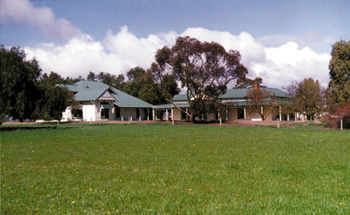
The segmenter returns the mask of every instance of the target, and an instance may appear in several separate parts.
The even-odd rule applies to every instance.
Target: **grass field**
[[[350,131],[343,131],[262,127],[236,127],[165,125],[129,125],[63,125],[55,129],[23,130],[0,132],[1,148],[1,214],[350,214]]]

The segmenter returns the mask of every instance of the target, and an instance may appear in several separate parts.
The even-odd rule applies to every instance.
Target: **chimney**
[[[254,82],[254,89],[255,91],[259,90],[259,86],[258,82]]]

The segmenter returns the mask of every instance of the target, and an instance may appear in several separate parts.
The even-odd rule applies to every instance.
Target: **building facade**
[[[156,105],[152,105],[144,101],[103,83],[95,81],[87,81],[83,80],[71,85],[60,85],[65,87],[74,94],[74,98],[77,103],[68,107],[63,114],[62,121],[105,121],[109,120],[126,121],[161,120],[188,121],[189,119],[185,113],[189,108],[187,96],[183,94],[175,95],[170,104]],[[261,115],[252,107],[247,99],[249,88],[243,88],[239,89],[230,89],[224,94],[218,97],[226,109],[220,113],[214,113],[197,116],[195,120],[217,121],[220,117],[222,121],[247,120],[258,121],[262,120]],[[283,106],[289,102],[289,96],[286,92],[272,88],[263,88],[267,91],[274,95],[276,103],[273,110],[266,115],[264,120],[270,121],[273,120],[295,120],[301,117],[297,113],[293,114],[283,114],[281,110]]]
[[[117,89],[100,82],[94,81],[87,81],[83,80],[71,85],[60,85],[65,87],[74,94],[74,98],[77,104],[67,107],[62,116],[62,121],[104,121],[109,120],[132,121],[152,120],[152,105]]]
[[[262,120],[261,115],[250,104],[247,98],[248,91],[251,89],[247,88],[241,88],[239,89],[230,89],[224,94],[219,97],[220,101],[224,104],[225,109],[221,115],[221,119],[224,121],[245,120],[260,121]],[[185,121],[188,120],[188,116],[183,112],[188,111],[189,106],[187,96],[183,94],[173,96],[172,104],[168,104],[153,106],[154,118],[164,120],[181,120]],[[295,120],[297,116],[296,113],[286,115],[282,113],[282,109],[283,105],[289,103],[289,95],[285,92],[277,89],[271,88],[263,88],[267,91],[274,95],[276,104],[272,110],[267,113],[264,120],[270,121],[273,120]],[[198,120],[202,120],[213,121],[219,119],[219,113],[212,113],[195,118]],[[266,104],[264,108],[272,108],[267,105]]]

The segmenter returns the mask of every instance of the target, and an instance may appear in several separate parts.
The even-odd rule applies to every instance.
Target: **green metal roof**
[[[252,104],[249,104],[249,102],[245,100],[245,101],[238,100],[238,101],[233,100],[229,101],[228,100],[224,101],[226,100],[223,101],[221,102],[227,106],[234,106],[232,107],[239,106],[248,106]],[[282,99],[276,99],[275,101],[276,103],[281,105],[284,104],[289,104],[290,102],[290,101]],[[272,101],[268,100],[265,100],[260,103],[263,105],[269,105],[271,104],[270,102]]]
[[[250,105],[245,99],[244,101],[240,100],[223,100],[222,103],[227,106],[235,107],[244,106],[248,106]],[[156,105],[152,107],[155,109],[169,109],[174,108],[176,107],[172,104],[164,104],[160,105]],[[175,105],[179,108],[189,108],[189,106],[188,102],[182,102],[184,103],[177,104]],[[276,99],[276,103],[281,104],[288,104],[291,103],[287,100],[280,99]],[[270,104],[270,101],[264,101],[263,104]]]
[[[153,109],[169,109],[173,108],[173,104],[162,104],[160,105],[155,105],[154,104]]]
[[[179,95],[175,95],[172,100],[175,101],[187,101],[188,99],[187,100],[187,95],[183,94],[177,94]]]
[[[93,101],[97,99],[100,96],[108,89],[109,89],[109,86],[100,82],[92,81],[87,81],[83,80],[71,85],[64,85],[67,89],[73,92],[77,92],[76,93],[73,98],[77,101]]]
[[[144,108],[152,108],[152,105],[142,100],[130,95],[115,88],[111,88],[116,92],[116,94],[112,94],[117,100],[117,101],[113,103],[119,107],[125,107]]]
[[[119,107],[123,107],[144,108],[152,108],[152,105],[142,100],[130,95],[110,86],[105,84],[101,82],[93,81],[87,81],[83,80],[71,85],[63,85],[69,90],[77,93],[74,96],[76,101],[94,101],[100,97],[106,90],[112,91],[111,95],[117,100],[113,103]]]
[[[219,98],[224,99],[244,99],[247,95],[249,90],[253,89],[251,88],[241,88],[237,89],[230,89],[224,94],[220,96],[219,97]],[[288,98],[289,96],[287,93],[278,89],[272,88],[261,88],[273,94],[278,98]]]
[[[172,104],[163,104],[159,105],[154,105],[153,108],[156,109],[168,109],[175,108],[175,105]],[[189,108],[189,105],[187,101],[186,103],[184,103],[176,104],[177,107],[180,108]]]
[[[222,95],[219,96],[220,99],[245,99],[248,92],[248,90],[253,89],[251,88],[240,88],[238,89],[228,89],[226,93]],[[272,93],[278,98],[288,98],[289,96],[287,93],[281,90],[273,88],[262,88]],[[178,94],[180,95],[175,95],[172,100],[175,101],[187,101],[187,95],[183,94]]]
[[[108,104],[101,104],[101,106],[105,109],[111,109],[111,106]]]

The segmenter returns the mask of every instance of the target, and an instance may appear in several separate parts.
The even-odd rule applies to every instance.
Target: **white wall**
[[[62,117],[61,121],[68,121],[72,120],[73,116],[72,117],[71,106],[70,106],[68,107],[67,107],[65,111],[62,113]]]
[[[95,121],[97,120],[96,117],[97,112],[96,105],[95,103],[83,103],[82,108],[83,116],[83,120],[86,121]]]

